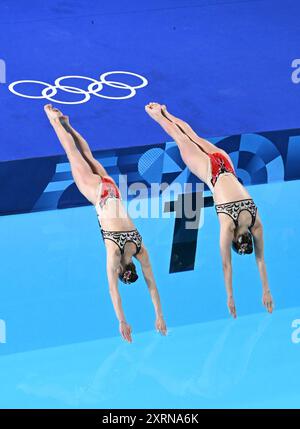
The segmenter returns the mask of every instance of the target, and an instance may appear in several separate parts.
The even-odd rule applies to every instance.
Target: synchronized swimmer
[[[44,107],[45,112],[65,151],[71,166],[72,175],[79,190],[95,207],[101,232],[107,252],[106,267],[110,295],[119,324],[119,329],[122,336],[128,342],[132,341],[131,328],[125,317],[118,287],[118,279],[127,284],[135,282],[138,277],[132,257],[140,262],[144,278],[149,290],[156,316],[155,327],[161,334],[166,335],[167,329],[163,316],[161,304],[148,253],[141,236],[123,205],[120,192],[115,182],[98,160],[94,158],[87,142],[70,124],[69,118],[58,109],[49,104]],[[254,246],[256,260],[261,278],[263,291],[263,304],[270,314],[273,310],[273,301],[268,283],[264,253],[263,229],[256,205],[246,189],[238,180],[231,159],[227,153],[203,138],[199,137],[187,123],[169,113],[165,105],[150,103],[144,107],[146,112],[168,133],[177,144],[182,158],[189,170],[208,186],[212,193],[220,224],[220,245],[227,298],[227,303],[230,314],[236,318],[236,309],[233,296],[232,277],[231,248],[240,255],[251,254]]]
[[[232,316],[236,318],[236,309],[233,295],[232,278],[231,248],[240,255],[251,254],[254,246],[256,259],[262,283],[263,293],[262,301],[268,312],[273,312],[273,301],[268,283],[264,253],[263,228],[256,205],[246,189],[238,180],[231,159],[227,153],[205,139],[198,136],[188,123],[174,116],[168,112],[166,106],[158,103],[149,103],[145,108],[146,112],[168,133],[177,144],[183,161],[192,173],[207,185],[212,193],[220,224],[220,246],[227,297],[227,305]]]
[[[123,205],[119,189],[114,181],[108,174],[104,167],[94,158],[87,142],[70,124],[69,119],[61,111],[47,104],[44,109],[52,126],[65,151],[71,166],[72,175],[79,190],[87,200],[93,204],[96,210],[100,228],[107,252],[106,268],[110,294],[117,318],[119,322],[119,330],[123,338],[128,342],[132,342],[131,328],[125,317],[118,287],[118,279],[126,284],[134,283],[138,277],[132,258],[135,257],[140,263],[145,281],[148,287],[155,311],[156,317],[155,326],[157,331],[164,335],[168,332],[163,316],[160,299],[147,250],[143,243],[142,238],[125,209]]]

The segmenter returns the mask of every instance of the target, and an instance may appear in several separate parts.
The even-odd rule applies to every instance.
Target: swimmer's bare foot
[[[145,106],[145,110],[151,118],[158,122],[161,120],[162,116],[162,105],[158,104],[160,103],[151,102]]]
[[[48,104],[44,106],[44,110],[50,122],[50,123],[54,123],[58,121],[63,116],[62,112],[58,109],[57,108],[53,108],[51,104]]]
[[[167,109],[166,105],[162,104],[164,105],[161,105],[161,110],[162,108],[163,113],[167,114],[168,112],[167,113]]]
[[[65,126],[70,126],[69,116],[65,115],[61,115],[59,119],[62,125]]]
[[[167,109],[166,105],[161,105],[161,107],[162,115],[171,122],[177,123],[176,122],[176,118],[167,111]]]

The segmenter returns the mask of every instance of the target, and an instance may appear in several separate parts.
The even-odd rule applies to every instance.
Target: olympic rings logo
[[[111,99],[127,99],[131,98],[136,94],[136,90],[144,87],[148,84],[148,80],[144,77],[136,73],[123,71],[110,71],[102,74],[99,80],[83,76],[76,75],[64,76],[56,79],[53,86],[46,82],[35,80],[26,80],[16,81],[10,84],[8,88],[13,94],[21,97],[33,99],[46,99],[53,102],[63,104],[82,104],[88,102],[92,95],[102,98]],[[116,80],[106,80],[106,77],[114,74],[121,74],[130,75],[139,78],[142,82],[138,85],[133,86],[125,83],[114,81]],[[42,89],[41,95],[29,95],[16,91],[15,87],[23,84],[36,84],[44,86],[46,87]],[[81,95],[82,99],[75,101],[63,101],[54,98],[58,91],[58,89],[69,93]],[[86,90],[72,86],[62,84],[62,81],[70,79],[81,79],[90,82]],[[127,94],[119,96],[110,96],[101,94],[100,91],[103,89],[104,85],[121,90],[130,91]]]

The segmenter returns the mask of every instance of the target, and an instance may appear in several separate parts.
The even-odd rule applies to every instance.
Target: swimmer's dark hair
[[[120,274],[119,273],[119,278],[122,282],[126,284],[130,284],[136,282],[138,278],[138,276],[136,270],[135,264],[131,262],[132,263],[127,264],[124,271]]]
[[[253,245],[252,234],[248,231],[244,233],[239,235],[235,241],[232,241],[232,248],[236,253],[240,255],[251,254],[253,251]]]

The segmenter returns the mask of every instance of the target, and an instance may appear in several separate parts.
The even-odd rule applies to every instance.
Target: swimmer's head
[[[249,231],[245,231],[247,232],[240,233],[236,236],[232,242],[232,248],[236,253],[240,255],[251,254],[253,251],[253,244],[252,235]]]
[[[138,277],[136,270],[135,264],[133,262],[129,262],[131,263],[126,264],[124,268],[122,270],[119,275],[119,278],[123,283],[128,284],[135,283],[133,282],[137,281]]]

